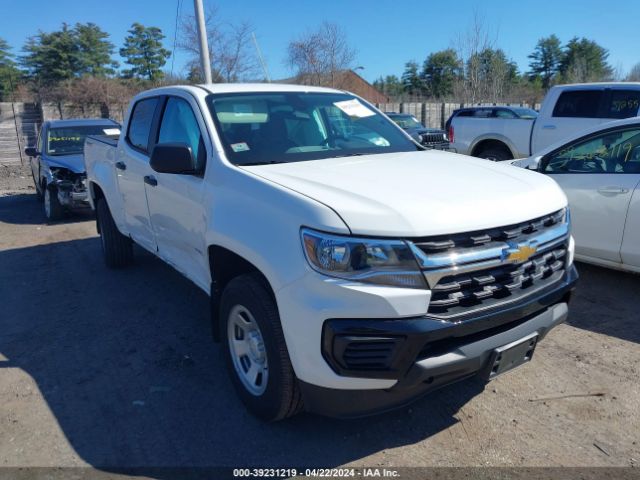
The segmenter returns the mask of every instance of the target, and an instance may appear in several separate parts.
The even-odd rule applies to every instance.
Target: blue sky
[[[273,79],[284,78],[291,74],[284,62],[288,40],[326,20],[338,23],[346,30],[351,44],[358,51],[356,64],[365,67],[359,73],[371,81],[384,74],[401,74],[406,60],[415,59],[421,63],[429,52],[450,47],[459,34],[467,29],[475,11],[479,12],[497,39],[497,43],[519,66],[521,71],[527,69],[529,55],[539,38],[554,33],[564,42],[575,35],[592,38],[610,51],[610,63],[626,72],[640,60],[640,30],[637,25],[640,14],[640,3],[636,0],[621,0],[604,3],[596,0],[562,0],[553,2],[545,0],[472,0],[405,2],[386,0],[292,0],[204,0],[205,4],[216,3],[221,19],[231,22],[245,20],[251,21]],[[172,50],[177,0],[1,0],[0,5],[0,36],[8,41],[18,54],[26,38],[39,30],[48,31],[58,29],[62,23],[95,22],[111,35],[111,40],[119,48],[132,22],[161,27],[166,35],[165,46]],[[178,51],[175,55],[175,70],[182,69],[187,58],[185,53]],[[193,0],[181,0],[182,15],[193,12]]]

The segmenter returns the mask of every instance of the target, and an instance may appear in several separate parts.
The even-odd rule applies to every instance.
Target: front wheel
[[[64,211],[62,206],[59,201],[58,197],[57,190],[54,186],[49,185],[44,188],[43,201],[44,211],[46,219],[50,222],[53,222],[61,219],[63,215]]]
[[[228,370],[236,391],[249,411],[264,421],[277,421],[294,415],[300,411],[303,406],[301,394],[290,361],[284,338],[276,305],[261,276],[254,273],[239,276],[232,280],[224,290],[221,300],[221,322],[223,345]]]

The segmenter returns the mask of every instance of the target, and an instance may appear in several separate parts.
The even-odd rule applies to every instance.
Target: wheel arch
[[[210,296],[210,312],[213,340],[219,342],[221,337],[220,332],[220,301],[222,293],[231,280],[241,275],[249,273],[254,273],[258,275],[277,306],[276,296],[271,284],[266,276],[256,265],[237,253],[225,247],[218,245],[210,245],[208,248],[208,258],[211,277]]]
[[[511,154],[512,158],[517,158],[516,154],[516,150],[509,140],[505,137],[492,135],[494,136],[485,136],[477,138],[474,142],[470,150],[470,156],[477,156],[482,151],[488,148],[497,148],[505,150]]]

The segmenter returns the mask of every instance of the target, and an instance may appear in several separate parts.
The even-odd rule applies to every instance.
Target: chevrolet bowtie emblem
[[[502,256],[504,261],[511,263],[521,263],[525,262],[532,256],[537,252],[537,246],[534,244],[517,244],[513,243],[515,244],[510,244],[508,248],[503,249]]]

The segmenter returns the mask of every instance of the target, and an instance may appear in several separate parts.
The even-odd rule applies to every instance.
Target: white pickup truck
[[[568,303],[576,278],[567,199],[554,181],[537,173],[440,151],[426,151],[389,119],[364,100],[343,91],[315,87],[266,84],[164,87],[139,94],[132,102],[119,141],[90,136],[84,145],[91,205],[97,210],[97,224],[107,266],[120,268],[132,262],[133,242],[166,261],[210,295],[213,336],[222,342],[232,382],[249,410],[265,420],[279,420],[305,409],[333,416],[366,415],[401,405],[433,389],[476,374],[488,379],[530,360],[537,342],[567,317]]]
[[[539,114],[535,119],[530,116],[520,118],[516,115],[507,115],[509,108],[499,107],[473,107],[456,111],[448,123],[449,140],[453,149],[460,153],[496,161],[528,157],[578,132],[613,120],[639,116],[640,112],[640,83],[600,83],[560,85],[551,88],[543,101]]]

